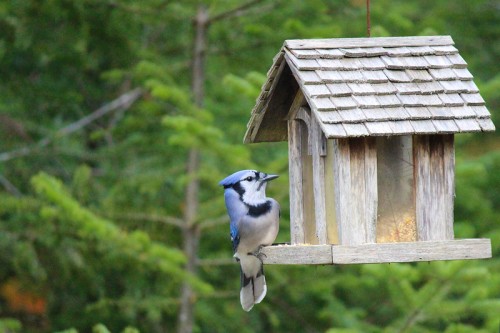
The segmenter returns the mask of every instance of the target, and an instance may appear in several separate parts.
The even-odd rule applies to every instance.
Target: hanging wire
[[[371,37],[371,30],[370,13],[370,0],[366,0],[367,20],[366,18],[367,28],[367,37]]]

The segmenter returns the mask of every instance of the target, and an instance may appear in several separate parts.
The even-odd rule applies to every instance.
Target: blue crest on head
[[[232,174],[219,182],[219,185],[224,186],[229,186],[234,184],[241,180],[241,179],[246,173],[253,172],[257,172],[254,170],[242,170]]]

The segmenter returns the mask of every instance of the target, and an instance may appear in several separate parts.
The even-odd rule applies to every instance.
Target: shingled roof
[[[425,37],[351,38],[330,39],[287,40],[275,58],[250,119],[244,142],[282,141],[287,139],[286,117],[297,90],[301,89],[312,112],[318,120],[326,138],[334,138],[385,135],[428,134],[489,131],[495,130],[488,111],[464,59],[459,54],[451,37],[447,36]]]

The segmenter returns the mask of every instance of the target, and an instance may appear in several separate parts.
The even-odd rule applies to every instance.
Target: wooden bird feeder
[[[454,239],[453,224],[454,184],[454,133],[495,131],[488,111],[464,59],[459,54],[450,36],[428,37],[408,37],[287,40],[274,61],[251,116],[244,143],[280,141],[288,140],[289,151],[290,207],[291,245],[277,245],[263,248],[265,264],[339,264],[401,262],[491,258],[491,243],[489,239]]]

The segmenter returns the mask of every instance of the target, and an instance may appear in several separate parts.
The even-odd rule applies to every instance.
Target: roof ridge
[[[290,49],[313,49],[336,48],[381,47],[423,46],[438,46],[453,45],[454,43],[451,36],[444,35],[446,36],[419,36],[395,37],[343,38],[317,39],[295,39],[285,40],[284,45],[283,46]]]

